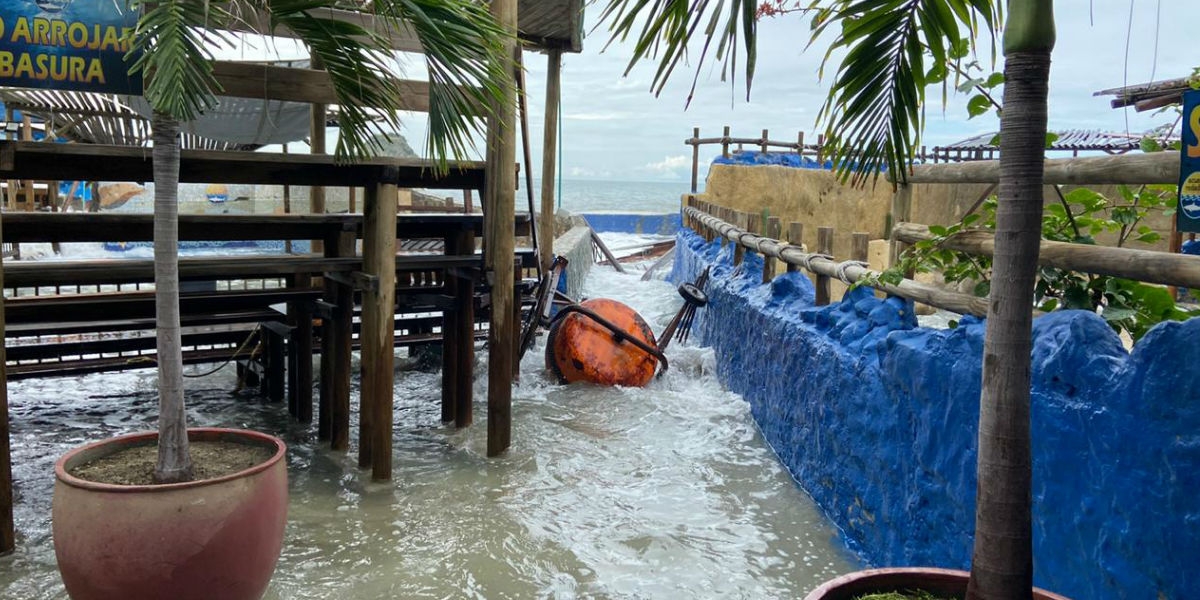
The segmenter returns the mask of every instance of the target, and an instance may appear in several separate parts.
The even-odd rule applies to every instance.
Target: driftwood
[[[1125,278],[1146,282],[1200,289],[1200,256],[1195,256],[1146,250],[1108,247],[1042,240],[1038,265],[1049,267]],[[972,230],[958,233],[946,239],[941,245],[948,249],[987,256],[994,256],[994,234],[980,230]],[[911,243],[934,238],[927,226],[913,223],[899,223],[893,230],[893,237],[901,242]]]
[[[880,275],[855,261],[840,262],[823,255],[804,252],[802,248],[773,239],[752,234],[704,213],[693,207],[687,207],[684,212],[721,236],[765,256],[770,256],[792,265],[796,265],[819,275],[839,278],[848,283]],[[891,294],[962,314],[985,316],[989,300],[906,279],[895,285],[881,283],[867,283],[872,287]]]

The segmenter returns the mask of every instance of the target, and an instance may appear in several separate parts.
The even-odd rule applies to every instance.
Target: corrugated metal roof
[[[1091,130],[1065,130],[1053,132],[1059,137],[1053,141],[1048,150],[1053,151],[1102,151],[1112,153],[1122,153],[1139,149],[1141,140],[1147,134],[1132,134]],[[999,148],[991,142],[998,136],[995,132],[975,136],[955,143],[936,147],[934,151],[993,151]]]

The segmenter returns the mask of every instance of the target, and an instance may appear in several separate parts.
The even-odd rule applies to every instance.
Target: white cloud
[[[563,118],[567,120],[590,121],[606,121],[628,119],[630,115],[618,112],[580,112],[578,113],[565,113]]]
[[[663,160],[646,164],[642,168],[642,170],[660,174],[672,175],[684,170],[690,170],[692,162],[691,157],[684,155],[677,155],[675,156],[667,156]]]

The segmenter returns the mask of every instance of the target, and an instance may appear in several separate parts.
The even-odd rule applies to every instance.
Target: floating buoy
[[[650,327],[639,314],[627,305],[611,299],[598,298],[585,301],[563,310],[570,312],[554,321],[550,329],[546,346],[546,365],[564,384],[585,381],[603,385],[644,386],[654,377],[661,353],[657,351],[655,337]],[[648,352],[647,347],[655,349],[654,353]]]

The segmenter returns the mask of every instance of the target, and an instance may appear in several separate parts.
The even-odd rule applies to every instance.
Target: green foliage
[[[1181,320],[1200,315],[1200,310],[1180,309],[1163,287],[1110,276],[1089,274],[1040,266],[1034,292],[1033,307],[1045,312],[1061,309],[1097,310],[1114,329],[1126,331],[1137,340],[1153,325],[1165,320]],[[1138,188],[1119,186],[1119,198],[1109,198],[1091,189],[1079,188],[1059,196],[1059,202],[1048,204],[1043,211],[1042,238],[1053,241],[1095,245],[1097,235],[1110,234],[1119,248],[1131,243],[1152,244],[1161,240],[1160,234],[1144,224],[1145,218],[1153,213],[1169,215],[1174,213],[1174,188],[1170,186],[1142,186]],[[929,227],[932,238],[911,245],[902,255],[900,262],[877,277],[874,282],[892,283],[907,272],[940,272],[947,283],[971,285],[974,294],[982,297],[990,293],[991,259],[945,248],[946,240],[961,232],[972,229],[995,231],[996,197],[992,196],[981,204],[980,208],[953,225]]]
[[[829,96],[819,113],[839,177],[859,184],[876,177],[884,166],[902,182],[924,125],[925,92],[928,85],[945,81],[946,67],[964,59],[970,46],[962,40],[976,37],[982,28],[993,35],[1000,22],[999,7],[987,0],[833,0],[814,17],[811,44],[833,28],[838,32],[824,56],[822,74],[833,56],[843,51]]]

